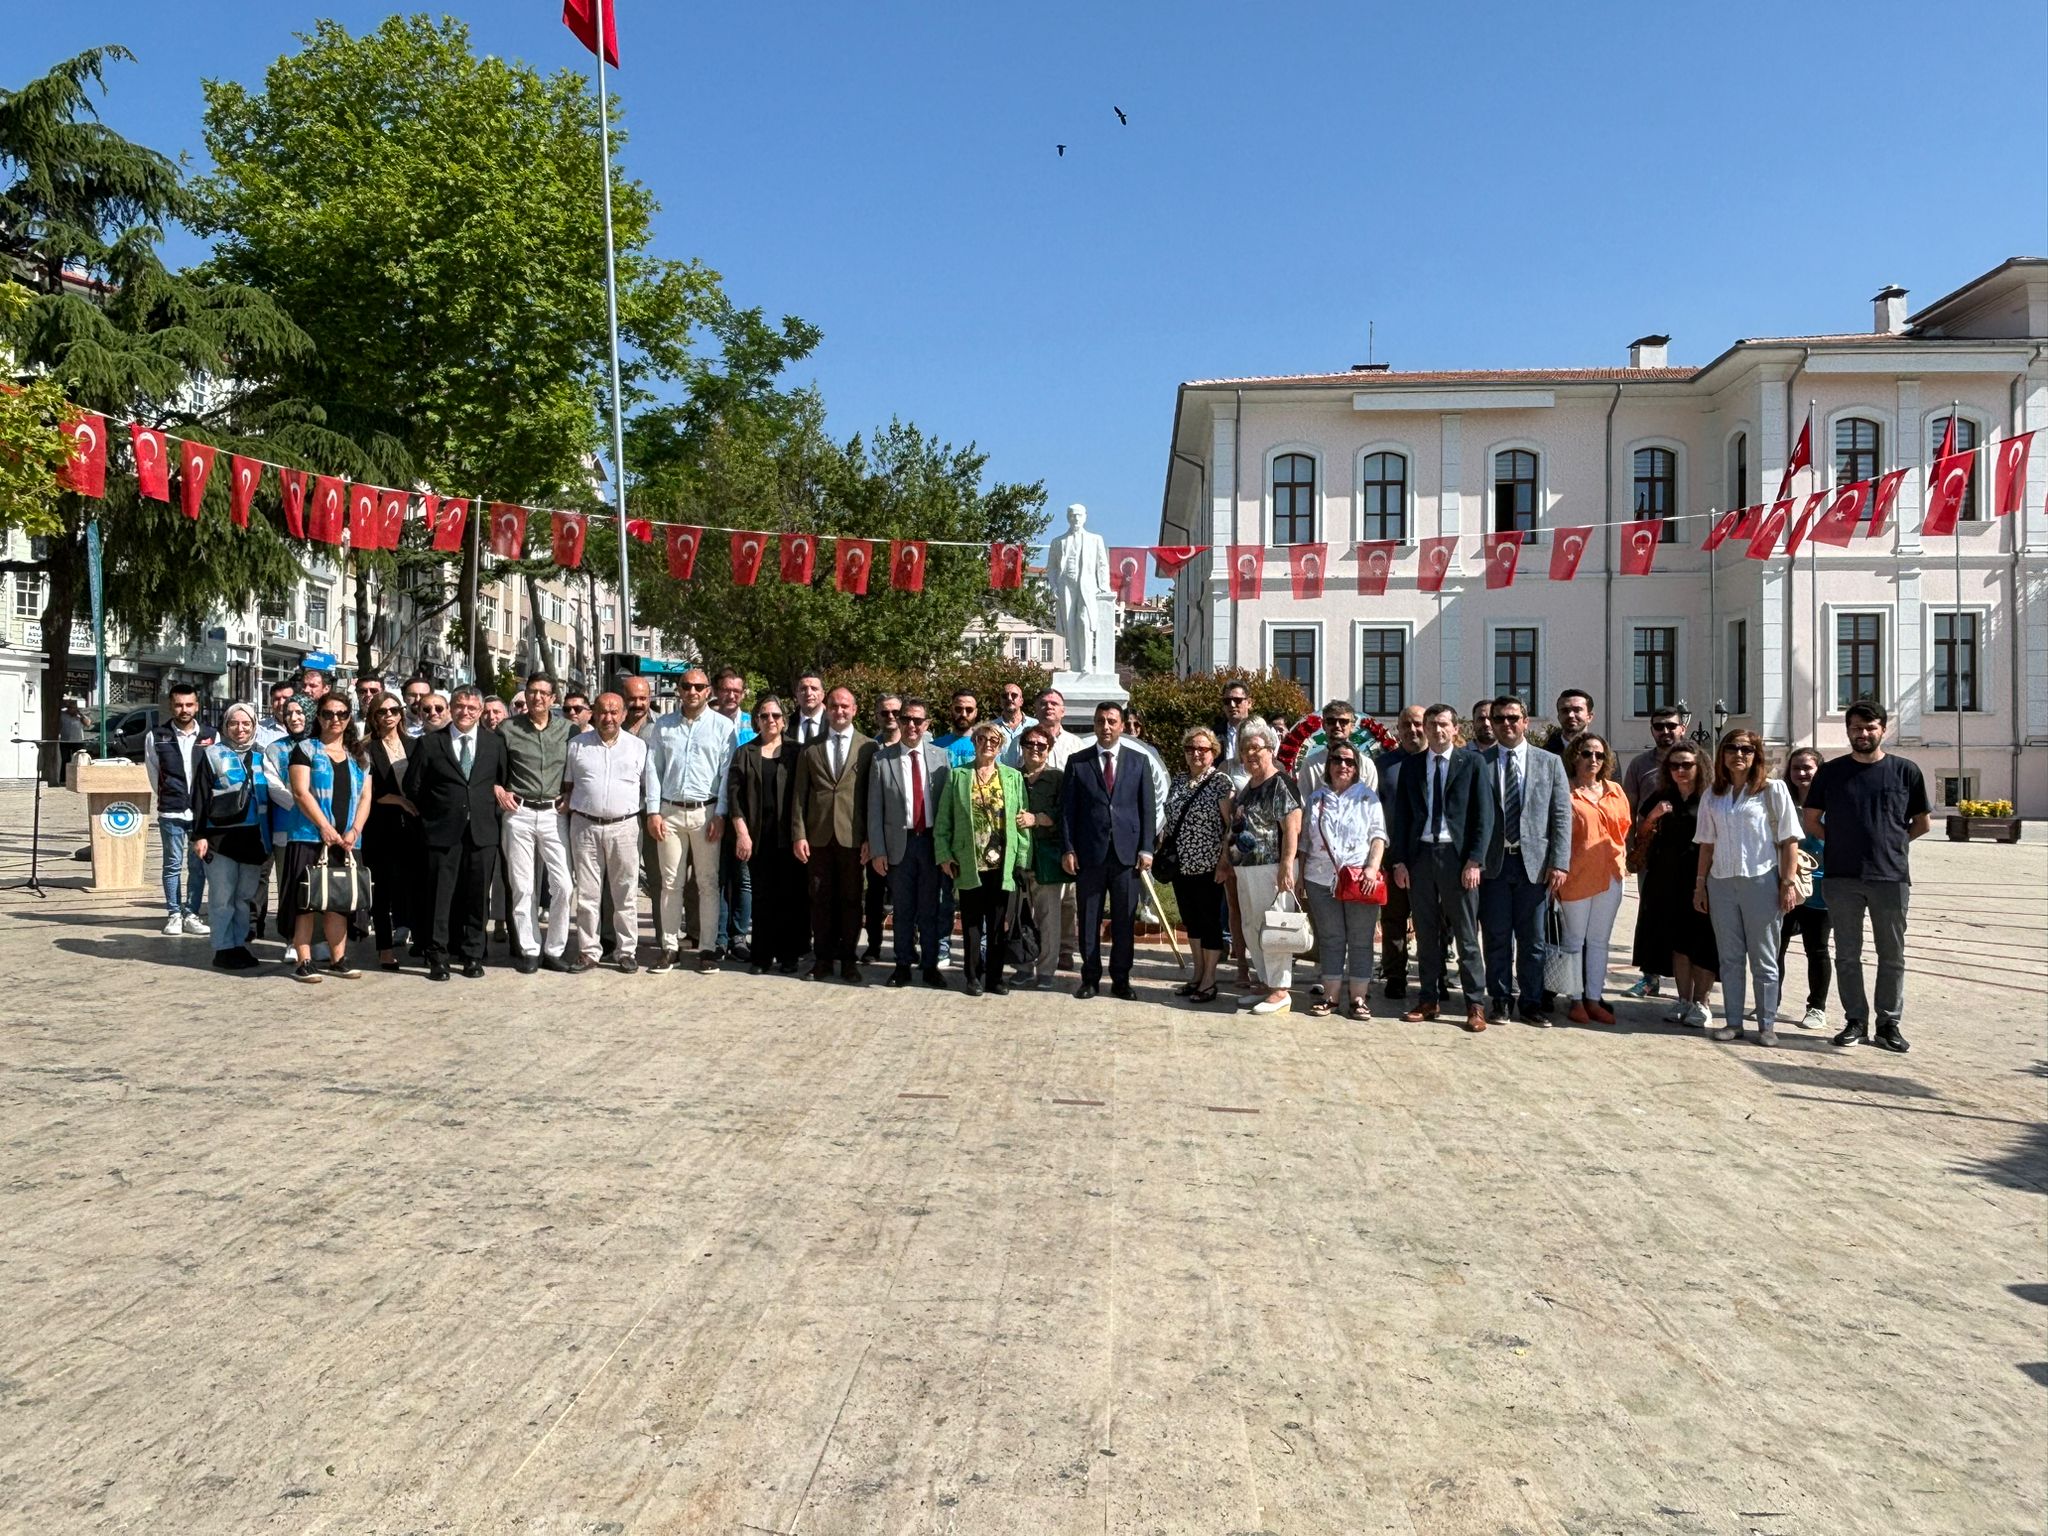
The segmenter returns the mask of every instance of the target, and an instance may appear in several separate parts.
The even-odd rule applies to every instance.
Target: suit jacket
[[[869,791],[866,835],[871,855],[896,863],[905,858],[908,830],[909,749],[901,741],[878,747],[874,755]],[[928,739],[919,748],[925,785],[926,829],[934,832],[949,773],[950,753]]]
[[[1388,826],[1389,846],[1386,862],[1389,869],[1395,860],[1393,850],[1398,844],[1404,810],[1399,792],[1400,778],[1407,765],[1413,763],[1420,754],[1409,754],[1397,746],[1379,750],[1371,757],[1376,769],[1377,789]]]
[[[1104,781],[1101,750],[1094,744],[1076,750],[1065,768],[1061,788],[1060,828],[1062,853],[1073,853],[1082,869],[1112,864],[1135,865],[1139,854],[1154,853],[1157,817],[1151,780],[1145,756],[1119,742],[1113,795]]]
[[[877,745],[873,739],[855,730],[850,732],[847,761],[836,783],[830,771],[830,733],[805,746],[797,759],[794,786],[789,808],[789,834],[792,844],[801,839],[816,847],[841,847],[858,851],[868,832],[870,781]]]
[[[728,816],[742,818],[756,847],[787,848],[791,786],[801,753],[795,744],[784,737],[776,756],[784,771],[773,778],[774,794],[769,791],[770,780],[758,737],[735,751],[728,774],[727,793]]]
[[[1445,819],[1459,863],[1483,866],[1496,821],[1493,794],[1487,780],[1484,760],[1476,750],[1453,747],[1446,770]],[[1397,864],[1414,864],[1419,854],[1428,822],[1431,763],[1428,752],[1404,760],[1398,772],[1394,794],[1401,812],[1391,831],[1392,859]]]
[[[499,736],[479,723],[471,775],[465,780],[460,767],[452,728],[430,730],[415,740],[408,757],[404,793],[419,811],[427,845],[430,849],[497,846],[500,841],[500,814],[492,789],[509,783],[509,760]]]
[[[1522,864],[1530,882],[1542,883],[1549,871],[1569,869],[1572,827],[1569,781],[1561,758],[1530,743],[1525,750],[1520,828],[1506,825],[1500,765],[1504,749],[1497,745],[1484,752],[1485,775],[1493,796],[1495,816],[1483,869],[1484,878],[1498,878],[1505,863],[1507,841],[1518,840]]]

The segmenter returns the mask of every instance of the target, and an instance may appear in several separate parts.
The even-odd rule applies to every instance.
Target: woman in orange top
[[[1625,853],[1631,818],[1627,796],[1613,778],[1614,756],[1605,739],[1587,732],[1576,739],[1566,753],[1573,822],[1570,868],[1558,895],[1562,914],[1563,950],[1581,963],[1582,989],[1567,1013],[1571,1022],[1613,1024],[1616,1017],[1604,1002],[1610,940],[1624,892]]]

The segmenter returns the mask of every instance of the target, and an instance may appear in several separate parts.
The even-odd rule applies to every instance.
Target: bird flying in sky
[[[1066,147],[1064,143],[1056,144],[1056,149],[1058,156],[1063,158]]]
[[[1118,118],[1120,125],[1128,125],[1128,115],[1119,107],[1113,106],[1113,110]]]

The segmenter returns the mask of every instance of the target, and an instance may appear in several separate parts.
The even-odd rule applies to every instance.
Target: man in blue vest
[[[156,808],[162,856],[162,880],[167,913],[163,935],[207,935],[211,929],[200,913],[206,870],[192,843],[195,755],[216,740],[213,732],[197,725],[199,698],[193,684],[175,681],[168,690],[168,719],[151,728],[146,740],[143,763]]]

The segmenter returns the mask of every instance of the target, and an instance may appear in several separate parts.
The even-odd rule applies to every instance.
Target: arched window
[[[1749,479],[1749,455],[1747,433],[1736,433],[1730,444],[1727,488],[1724,510],[1743,507],[1747,504]]]
[[[1674,542],[1677,527],[1671,520],[1677,512],[1677,455],[1669,448],[1649,447],[1636,450],[1633,460],[1633,499],[1634,517],[1639,521],[1654,517],[1665,520],[1660,542]]]
[[[1405,517],[1408,471],[1408,463],[1405,455],[1392,451],[1369,454],[1362,462],[1360,538],[1364,540],[1405,540],[1407,536]]]
[[[1492,526],[1494,531],[1527,530],[1523,542],[1534,542],[1537,514],[1538,461],[1535,452],[1513,449],[1497,452],[1494,457],[1494,509]]]
[[[1959,517],[1963,521],[1975,521],[1979,519],[1980,497],[1980,483],[1986,470],[1981,458],[1973,467]],[[1976,423],[1958,414],[1956,418],[1955,452],[1963,452],[1977,448],[1979,441],[1979,429]],[[1940,452],[1950,417],[1943,415],[1930,422],[1929,451],[1930,464]]]
[[[1835,480],[1838,485],[1877,479],[1881,469],[1882,435],[1879,423],[1865,418],[1848,417],[1837,421],[1835,432]]]
[[[1316,542],[1316,467],[1314,459],[1307,454],[1291,453],[1275,457],[1272,470],[1273,544],[1285,545]]]

